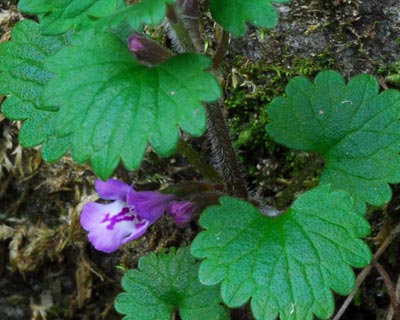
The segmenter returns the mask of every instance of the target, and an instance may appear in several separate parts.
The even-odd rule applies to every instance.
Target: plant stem
[[[184,182],[180,183],[171,185],[166,188],[162,190],[162,193],[167,194],[171,193],[177,196],[179,199],[182,198],[182,200],[187,199],[191,196],[198,194],[212,194],[219,193],[223,192],[224,188],[223,184],[212,184],[208,182]]]
[[[219,67],[224,58],[229,46],[229,42],[230,36],[229,32],[223,30],[222,37],[212,62],[212,68],[216,71]]]
[[[200,26],[200,5],[199,0],[177,0],[178,5],[182,11],[180,15],[184,23],[192,41],[198,52],[202,52],[204,48],[204,42],[202,38]]]
[[[176,11],[174,5],[167,5],[167,16],[169,24],[169,28],[168,32],[174,44],[180,52],[195,52],[197,51],[193,43],[190,35],[183,21]]]
[[[248,198],[248,194],[245,181],[242,174],[241,166],[238,161],[237,156],[232,144],[230,134],[221,109],[218,104],[207,104],[208,120],[208,136],[211,143],[212,151],[217,168],[223,178],[227,191],[231,195],[246,199]]]
[[[248,198],[248,194],[245,181],[243,178],[241,167],[237,158],[236,153],[232,145],[228,127],[226,125],[222,110],[218,104],[210,104],[207,106],[208,118],[208,134],[212,147],[212,151],[217,168],[223,179],[227,192],[231,195],[246,199]],[[173,5],[168,5],[167,14],[168,19],[176,40],[180,45],[182,50],[187,52],[196,51],[187,29],[181,18],[177,13]],[[223,59],[228,48],[230,35],[224,29],[221,41],[213,60],[212,66],[215,71],[218,68]],[[212,178],[215,179],[215,175],[203,166],[200,171]],[[182,145],[180,151],[186,151],[189,161],[193,155],[188,148]],[[193,163],[195,166],[200,165],[200,162],[193,158]]]
[[[195,150],[193,148],[189,143],[182,139],[179,142],[178,148],[179,152],[185,156],[189,161],[205,178],[211,182],[222,183],[222,179],[218,173],[213,167],[209,165],[204,161],[204,157]]]
[[[245,199],[249,198],[245,180],[244,181],[242,170],[231,140],[229,130],[226,124],[221,106],[218,104],[207,104],[208,120],[208,136],[211,143],[212,151],[217,168],[223,178],[227,192],[231,195]],[[211,66],[215,72],[223,60],[228,49],[229,43],[230,35],[227,31],[223,30],[222,36]]]

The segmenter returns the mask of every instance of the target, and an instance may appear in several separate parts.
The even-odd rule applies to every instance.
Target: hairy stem
[[[207,106],[208,118],[208,136],[211,143],[212,151],[217,168],[223,178],[227,191],[231,195],[236,196],[244,199],[248,199],[248,194],[245,181],[242,174],[241,166],[238,161],[237,156],[232,144],[228,128],[225,121],[221,108],[218,104],[210,104]]]
[[[169,24],[168,25],[167,30],[170,37],[177,50],[181,52],[195,52],[197,51],[193,43],[190,35],[188,30],[185,25],[183,20],[177,13],[174,5],[168,5],[167,10],[167,16]]]
[[[193,148],[189,143],[182,139],[179,142],[178,148],[179,152],[185,156],[188,160],[205,178],[211,182],[222,183],[222,179],[216,170],[211,166],[205,162],[204,157],[195,150]]]
[[[200,19],[200,5],[199,0],[177,0],[177,4],[178,4],[182,11],[180,15],[188,31],[192,41],[198,52],[202,52],[204,48],[204,42],[201,34]]]
[[[227,192],[231,195],[246,199],[248,198],[248,194],[245,181],[243,177],[241,168],[235,151],[232,145],[228,127],[226,125],[224,117],[221,108],[218,104],[211,104],[207,106],[208,118],[208,135],[211,142],[213,155],[216,161],[217,168],[223,179]],[[187,28],[179,15],[177,14],[175,6],[169,5],[167,11],[167,15],[170,27],[178,43],[181,47],[182,51],[196,51]],[[228,48],[229,40],[230,36],[228,32],[223,31],[222,38],[213,61],[212,67],[215,71],[222,61]],[[215,175],[203,170],[204,168],[200,169],[214,179]],[[181,146],[184,150],[190,152],[190,150]],[[200,164],[194,158],[194,164]],[[190,158],[194,154],[189,154]]]
[[[161,191],[166,194],[172,193],[179,198],[186,199],[190,196],[197,194],[215,193],[219,193],[223,192],[224,185],[220,184],[212,184],[208,182],[181,182],[183,183],[175,184],[171,185]]]
[[[235,151],[233,147],[230,135],[229,130],[226,124],[221,106],[216,103],[207,105],[208,119],[208,137],[211,143],[212,152],[216,166],[222,177],[227,191],[231,195],[245,199],[249,198],[248,192],[241,167]],[[229,45],[230,34],[224,30],[223,31],[221,39],[212,63],[212,67],[215,72],[218,69],[225,56]]]

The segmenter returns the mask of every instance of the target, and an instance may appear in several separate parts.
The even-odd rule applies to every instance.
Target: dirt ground
[[[7,120],[0,112],[0,320],[35,319],[122,319],[113,309],[113,298],[122,290],[119,283],[125,269],[135,267],[139,257],[161,248],[188,244],[198,230],[195,220],[186,229],[177,229],[169,218],[165,218],[158,222],[147,235],[112,254],[105,254],[95,251],[86,239],[86,234],[79,225],[80,212],[85,202],[97,200],[93,185],[96,178],[89,165],[77,165],[67,156],[57,163],[49,164],[40,159],[40,148],[22,149],[17,140],[20,123]],[[224,66],[227,114],[232,127],[232,136],[244,165],[249,168],[248,183],[253,192],[284,208],[293,200],[296,192],[314,186],[317,180],[314,172],[307,168],[313,163],[319,168],[318,158],[310,154],[289,151],[270,142],[261,129],[267,120],[262,115],[268,102],[275,96],[281,94],[288,80],[297,75],[313,76],[319,71],[326,68],[336,69],[346,77],[366,72],[377,76],[383,88],[400,88],[400,0],[295,0],[288,4],[277,6],[280,13],[280,23],[274,31],[261,31],[251,27],[246,38],[232,40],[227,62]],[[116,177],[128,182],[134,181],[138,188],[153,190],[178,182],[202,179],[183,157],[177,156],[162,160],[150,152],[141,169],[136,172],[128,172],[121,167],[114,173]],[[341,319],[389,319],[390,299],[382,274],[372,269]],[[384,208],[370,208],[369,217],[374,231],[368,240],[374,253],[390,236],[392,231],[399,222],[400,188],[393,185],[393,200]],[[396,287],[400,287],[399,239],[395,238],[390,244],[379,261]],[[21,17],[15,6],[16,1],[0,1],[0,41],[8,41],[10,29]],[[200,139],[193,142],[200,148],[207,149],[207,142]],[[248,130],[252,143],[241,142]],[[337,310],[346,298],[337,297]]]

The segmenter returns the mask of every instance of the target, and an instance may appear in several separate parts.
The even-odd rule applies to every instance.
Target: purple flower
[[[143,218],[153,223],[160,218],[167,208],[169,204],[175,197],[174,195],[170,194],[166,195],[158,192],[148,191],[137,192],[133,188],[128,192],[127,199],[128,203],[134,206],[136,212]]]
[[[93,202],[87,202],[83,208],[80,220],[83,228],[89,232],[88,238],[97,250],[109,253],[115,251],[122,245],[143,235],[149,227],[161,217],[174,197],[173,195],[166,195],[156,192],[137,192],[130,186],[116,179],[110,179],[104,182],[100,180],[96,180],[95,187],[100,197],[106,200],[115,200],[111,203],[107,204],[101,204]]]
[[[189,201],[171,201],[168,206],[167,211],[168,214],[170,214],[178,225],[183,226],[187,224],[190,220],[197,207],[196,203]]]

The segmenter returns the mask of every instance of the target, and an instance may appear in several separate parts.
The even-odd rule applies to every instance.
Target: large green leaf
[[[390,200],[391,196],[391,190],[388,183],[400,183],[400,125],[398,120],[400,112],[400,93],[396,90],[388,90],[379,94],[379,86],[377,81],[374,77],[365,74],[354,77],[347,85],[339,73],[332,71],[324,71],[319,74],[313,83],[303,77],[298,77],[290,81],[286,89],[287,97],[279,97],[272,102],[268,110],[271,121],[267,126],[267,131],[275,141],[291,148],[313,151],[321,155],[327,162],[321,178],[321,182],[331,184],[334,189],[349,191],[360,206],[367,202],[374,205],[381,205]]]
[[[102,17],[110,14],[123,5],[123,1],[119,0],[20,0],[18,6],[22,12],[35,15],[40,14],[40,22],[41,30],[44,34],[53,35],[61,34],[72,28],[80,29],[84,29],[89,26],[92,26],[92,22],[88,17]]]
[[[284,1],[280,0],[210,0],[210,9],[213,17],[217,23],[230,32],[231,32],[234,37],[238,37],[244,35],[246,31],[246,22],[259,27],[271,29],[275,27],[278,21],[278,14],[271,2],[286,2],[291,0]]]
[[[0,94],[9,96],[2,105],[2,110],[6,117],[15,120],[25,120],[19,135],[20,144],[26,147],[32,147],[43,143],[42,156],[47,161],[56,161],[68,150],[69,137],[67,136],[61,138],[56,136],[54,131],[56,112],[37,109],[40,103],[39,98],[45,85],[54,76],[44,66],[44,61],[50,56],[66,45],[66,38],[60,36],[52,37],[40,35],[38,24],[31,20],[24,20],[17,24],[12,33],[12,41],[0,44]]]
[[[209,72],[203,71],[211,65],[209,59],[204,56],[196,54],[185,54],[176,56],[156,67],[150,68],[139,64],[123,42],[110,33],[93,34],[81,33],[75,40],[73,46],[64,49],[52,58],[46,66],[57,75],[47,86],[43,96],[43,102],[55,110],[59,109],[56,126],[57,134],[61,137],[71,135],[72,155],[77,162],[84,162],[90,160],[95,171],[103,179],[109,177],[118,164],[121,158],[128,169],[139,168],[149,141],[156,153],[162,156],[169,156],[175,151],[179,138],[179,127],[193,136],[201,136],[206,128],[206,113],[202,101],[215,101],[220,95],[220,88],[215,78]]]
[[[136,30],[140,30],[144,24],[153,26],[160,24],[165,16],[166,12],[166,4],[170,4],[175,3],[176,0],[143,0],[143,1],[121,9],[113,14],[108,16],[101,19],[97,22],[97,28],[101,30],[105,30],[109,28],[117,27],[122,24],[127,23],[132,29]]]
[[[115,307],[117,311],[126,315],[123,320],[134,320],[138,319],[143,320],[171,320],[174,312],[178,309],[181,320],[197,320],[201,319],[214,320],[218,320],[229,319],[227,310],[220,304],[221,300],[218,287],[202,286],[198,280],[198,265],[187,248],[180,248],[176,254],[173,249],[169,254],[161,253],[157,255],[153,253],[140,259],[138,270],[129,269],[123,278],[122,285],[127,292],[119,294],[116,299]]]
[[[316,316],[327,320],[334,310],[334,301],[331,289],[340,294],[349,294],[354,285],[354,275],[350,266],[362,267],[368,264],[371,258],[369,248],[358,238],[369,234],[369,225],[363,217],[353,211],[353,200],[347,192],[330,192],[329,186],[325,185],[312,190],[299,197],[290,209],[277,217],[267,217],[251,204],[234,198],[224,197],[220,200],[221,205],[207,208],[200,217],[200,225],[207,230],[197,235],[192,244],[192,252],[196,257],[205,259],[200,265],[199,274],[201,284],[212,285],[222,282],[221,291],[223,300],[229,307],[238,307],[244,304],[251,298],[251,307],[255,318],[259,320],[275,319],[279,315],[282,320],[289,319],[308,320]]]

